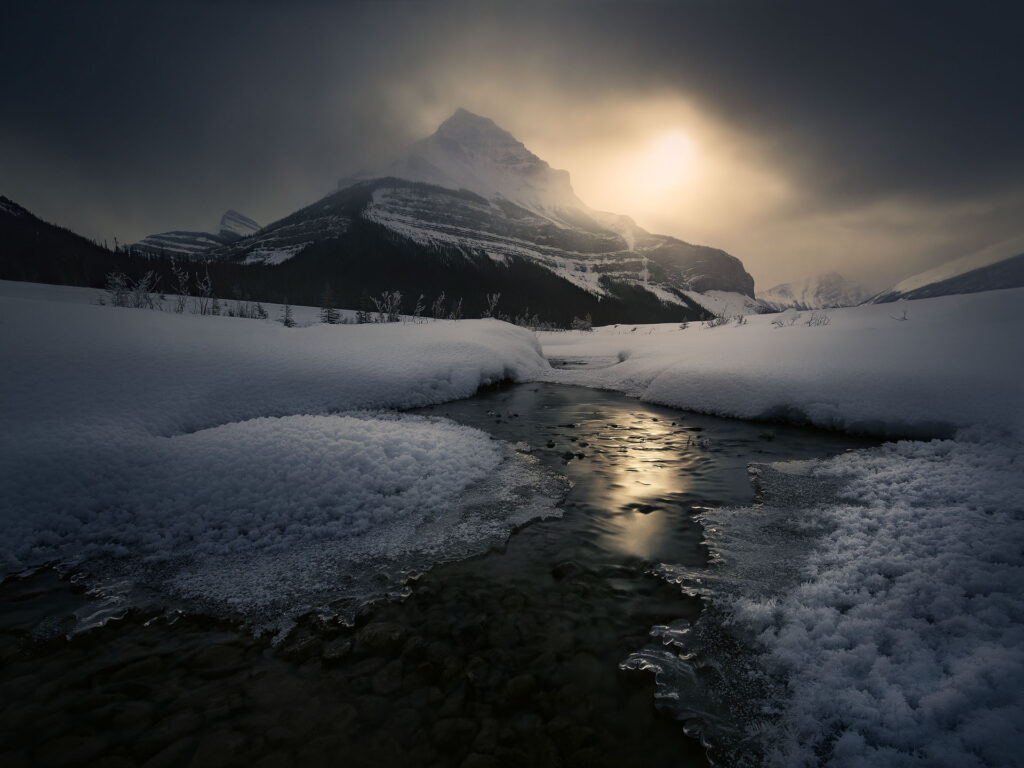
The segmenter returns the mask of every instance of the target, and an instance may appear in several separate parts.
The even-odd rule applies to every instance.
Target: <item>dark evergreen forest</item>
[[[667,305],[639,287],[605,281],[610,295],[599,299],[525,259],[512,258],[500,263],[481,253],[450,247],[420,245],[373,222],[356,219],[342,236],[313,244],[294,257],[278,265],[196,260],[177,263],[193,274],[210,274],[214,295],[224,298],[319,306],[326,284],[331,287],[337,306],[356,309],[369,297],[396,290],[403,294],[402,312],[411,313],[419,295],[428,307],[443,291],[450,306],[462,299],[462,317],[480,317],[485,311],[487,294],[501,293],[496,313],[510,317],[535,317],[545,323],[567,327],[575,317],[590,315],[595,324],[667,322],[702,319],[707,313],[694,303],[687,307]],[[172,292],[171,258],[164,256],[148,255],[122,248],[113,250],[39,219],[2,196],[0,201],[0,279],[103,288],[108,274],[117,270],[136,280],[151,269],[159,276],[156,291]]]

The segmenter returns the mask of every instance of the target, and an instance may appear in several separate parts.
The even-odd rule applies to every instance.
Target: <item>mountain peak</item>
[[[805,310],[851,306],[861,303],[868,295],[860,285],[845,278],[837,272],[833,271],[804,279],[799,282],[780,284],[758,294],[758,298],[765,304],[775,310],[790,308]]]
[[[223,214],[220,220],[217,233],[221,237],[227,239],[236,239],[253,234],[261,228],[259,224],[250,218],[232,209],[230,209]]]
[[[556,216],[559,210],[579,209],[584,207],[573,191],[566,171],[553,169],[511,134],[490,119],[459,108],[429,136],[413,144],[406,154],[387,167],[381,175],[427,183],[451,189],[465,189],[491,199],[502,198],[545,217]]]
[[[511,145],[526,149],[513,135],[496,124],[492,119],[478,115],[460,107],[453,114],[438,127],[435,135],[451,139],[463,144],[473,146],[491,146],[497,144]]]

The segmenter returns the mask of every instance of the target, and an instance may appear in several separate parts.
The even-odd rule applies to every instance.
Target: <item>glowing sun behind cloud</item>
[[[560,113],[556,131],[545,131],[542,122],[524,120],[521,132],[527,145],[555,167],[569,169],[574,189],[583,201],[597,209],[628,214],[649,231],[675,235],[691,242],[708,243],[727,248],[746,245],[729,234],[752,230],[758,219],[771,214],[790,199],[792,191],[784,175],[765,161],[764,153],[744,135],[676,96],[603,104],[591,108],[584,114]]]
[[[631,182],[641,188],[655,192],[664,192],[680,186],[685,182],[688,174],[693,170],[695,158],[695,148],[693,140],[681,130],[669,130],[659,134],[645,146],[641,147],[634,157],[625,157],[623,171],[631,177]]]

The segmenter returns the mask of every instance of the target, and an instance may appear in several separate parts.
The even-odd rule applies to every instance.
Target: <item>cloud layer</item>
[[[554,165],[568,169],[583,200],[632,215],[646,227],[729,249],[744,260],[761,286],[834,267],[878,287],[919,269],[1020,234],[1019,215],[1024,199],[1024,68],[1011,7],[1001,4],[709,3],[679,3],[326,3],[222,2],[210,4],[40,3],[10,11],[0,37],[0,62],[7,76],[9,106],[0,116],[1,191],[46,217],[100,239],[130,241],[157,230],[208,227],[230,206],[266,223],[329,191],[339,176],[379,164],[406,143],[428,133],[458,105],[489,115]],[[693,157],[677,181],[651,175],[647,149],[672,131],[688,137]]]

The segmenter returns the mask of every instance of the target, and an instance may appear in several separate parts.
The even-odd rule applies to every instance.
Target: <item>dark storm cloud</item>
[[[784,171],[803,190],[795,204],[824,211],[843,210],[894,197],[954,205],[1001,196],[1002,208],[1024,187],[1024,62],[1019,41],[1020,14],[1012,3],[705,2],[410,3],[34,3],[6,10],[0,40],[5,102],[0,117],[0,190],[41,214],[93,236],[133,239],[158,229],[209,226],[223,208],[236,207],[265,222],[327,192],[338,176],[378,162],[471,94],[487,89],[508,101],[511,113],[520,99],[532,105],[519,119],[557,123],[562,106],[623,103],[647,93],[677,92],[745,138],[752,152]]]
[[[778,144],[787,165],[799,168],[809,180],[836,198],[906,191],[931,195],[956,194],[1019,181],[1024,161],[1024,63],[1018,34],[1022,17],[1012,4],[860,2],[701,3],[674,11],[674,24],[649,25],[637,50],[652,75],[660,68],[675,83],[720,111],[729,121]]]

